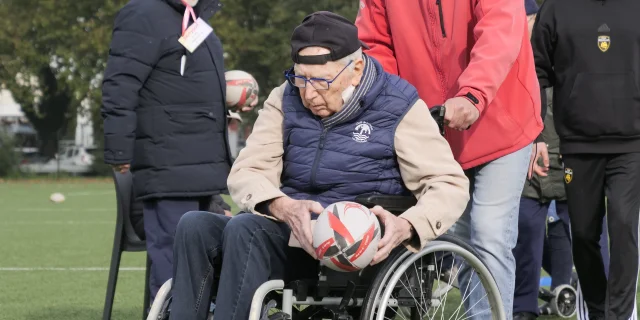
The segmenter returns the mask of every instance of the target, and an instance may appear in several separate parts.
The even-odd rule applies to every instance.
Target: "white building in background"
[[[17,139],[19,145],[18,148],[22,153],[37,153],[37,133],[29,123],[19,105],[15,101],[9,91],[0,88],[0,130],[5,132]]]
[[[7,120],[18,120],[24,116],[24,114],[21,110],[20,106],[16,103],[11,94],[8,90],[0,89],[0,119]]]
[[[90,147],[94,147],[93,122],[92,124],[91,114],[89,110],[89,105],[86,99],[81,103],[81,107],[77,114],[76,125],[75,140],[75,144],[79,146]]]
[[[0,89],[0,126],[12,134],[27,135],[36,135],[36,131],[32,127],[21,110],[20,105],[17,104],[8,90]],[[78,146],[90,147],[94,146],[93,128],[89,110],[86,101],[82,103],[82,107],[77,114],[77,120],[74,143]]]

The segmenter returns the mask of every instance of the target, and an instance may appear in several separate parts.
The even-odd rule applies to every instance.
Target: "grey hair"
[[[355,62],[359,59],[363,59],[363,52],[361,47],[354,52],[336,61],[336,62],[341,64],[341,65],[345,66],[351,61]],[[353,71],[355,67],[355,63],[353,63],[347,68],[351,71]]]

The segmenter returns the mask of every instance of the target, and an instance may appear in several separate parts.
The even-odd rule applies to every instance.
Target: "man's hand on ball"
[[[257,96],[248,106],[243,106],[241,109],[242,112],[248,112],[252,110],[258,103],[259,98],[258,100]]]
[[[444,105],[445,107],[445,124],[454,129],[460,131],[468,129],[479,117],[479,111],[467,98],[461,97],[456,97],[446,101]]]
[[[269,210],[274,217],[286,223],[290,227],[293,234],[301,245],[302,248],[313,257],[317,259],[313,245],[311,223],[311,213],[321,214],[324,209],[320,203],[308,200],[295,200],[288,197],[281,197],[272,201],[269,206]]]
[[[396,216],[379,206],[376,206],[370,210],[377,216],[380,221],[380,223],[384,225],[384,235],[378,243],[378,249],[372,260],[371,265],[374,265],[382,261],[388,257],[392,250],[405,241],[411,238],[412,234],[411,229],[411,224],[405,219]]]
[[[247,104],[246,102],[244,105],[237,105],[235,106],[236,110],[237,110],[241,112],[248,112],[252,110],[258,103],[258,99],[259,100],[257,96],[252,95],[248,100],[248,101],[251,100],[251,103]]]

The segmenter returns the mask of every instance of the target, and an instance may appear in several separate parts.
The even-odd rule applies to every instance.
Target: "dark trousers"
[[[542,268],[551,276],[551,285],[550,289],[552,290],[561,285],[570,284],[573,270],[573,263],[571,253],[570,226],[568,212],[568,208],[566,202],[554,201],[555,207],[548,210],[554,210],[558,219],[552,222],[547,219],[547,224],[546,237],[544,238],[542,262]]]
[[[244,320],[248,319],[251,302],[254,293],[259,286],[271,279],[285,279],[285,275],[297,270],[308,270],[305,265],[318,266],[316,262],[301,249],[287,247],[291,229],[284,223],[275,221],[258,215],[243,213],[232,218],[205,212],[188,212],[180,221],[177,228],[174,252],[174,276],[172,309],[170,319],[191,320],[205,320],[207,315],[212,297],[214,263],[222,254],[222,264],[216,297],[214,320]]]
[[[552,289],[560,285],[570,283],[573,266],[571,255],[571,245],[568,207],[566,202],[555,201],[556,213],[559,220],[553,223],[546,224],[550,203],[542,203],[535,199],[522,197],[520,203],[518,240],[513,252],[516,262],[516,281],[514,293],[514,313],[525,312],[538,314],[538,295],[541,271],[541,266],[552,276]],[[601,238],[601,243],[606,244],[607,236],[604,232]],[[604,256],[609,256],[606,252],[606,246],[604,246]]]
[[[151,261],[151,266],[149,283],[150,289],[150,299],[153,300],[162,284],[172,277],[173,263],[173,249],[174,235],[178,222],[183,214],[189,211],[200,210],[205,210],[209,207],[210,197],[203,197],[201,198],[161,199],[152,199],[143,201],[143,211],[144,227],[148,254]]]
[[[604,316],[606,319],[627,320],[635,310],[638,267],[638,223],[640,207],[640,153],[624,154],[573,154],[564,156],[565,172],[572,177],[565,185],[568,199],[572,236],[573,257],[579,280],[579,285],[587,307],[578,309],[578,319],[584,319]],[[607,279],[600,249],[599,238],[602,227],[601,221],[606,206],[609,233],[610,253],[610,273]]]
[[[573,262],[571,249],[570,228],[570,221],[568,213],[568,207],[565,202],[561,202],[559,208],[557,200],[554,206],[550,207],[550,211],[555,211],[559,219],[553,222],[548,221],[547,228],[547,235],[544,242],[542,266],[545,271],[550,275],[552,280],[550,289],[552,290],[561,285],[570,284],[573,272]],[[608,276],[609,262],[609,242],[607,226],[606,216],[603,220],[603,227],[600,239],[601,252],[603,259],[605,272]]]

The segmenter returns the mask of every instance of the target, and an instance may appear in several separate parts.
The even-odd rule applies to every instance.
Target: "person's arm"
[[[545,89],[541,87],[540,89],[541,99],[541,118],[544,124],[544,122],[547,111],[547,100],[546,89]],[[543,135],[542,131],[537,138],[535,139],[535,143],[544,142]]]
[[[260,111],[252,132],[246,142],[246,147],[242,149],[232,167],[227,181],[230,194],[234,202],[239,205],[240,209],[246,211],[271,216],[268,211],[268,203],[273,199],[286,196],[280,189],[280,180],[283,167],[282,157],[284,153],[283,146],[283,123],[284,117],[281,107],[283,94],[286,83],[273,90],[264,104],[264,108]]]
[[[533,50],[533,56],[536,66],[536,73],[540,87],[540,113],[543,123],[547,114],[547,107],[549,103],[546,89],[553,86],[555,82],[555,74],[553,70],[553,58],[556,44],[555,21],[553,10],[555,6],[554,0],[546,0],[538,12],[531,36],[531,46]],[[544,131],[536,138],[533,152],[531,155],[527,177],[531,179],[534,173],[539,176],[546,176],[549,169],[549,153],[543,138]],[[537,161],[542,158],[542,167]]]
[[[136,126],[136,111],[139,101],[139,92],[159,58],[160,46],[160,40],[152,37],[152,25],[148,20],[147,13],[140,13],[126,6],[117,15],[114,25],[107,64],[104,74],[102,86],[102,102],[101,113],[104,123],[104,163],[115,165],[130,164],[133,158],[133,154]]]
[[[459,90],[455,97],[465,97],[469,93],[478,100],[473,102],[481,114],[485,107],[491,103],[502,83],[511,69],[519,54],[521,48],[520,44],[526,36],[526,23],[524,6],[522,1],[506,0],[477,0],[474,12],[477,22],[473,30],[473,35],[476,41],[471,50],[469,64],[458,79]]]
[[[418,200],[417,204],[399,216],[408,220],[413,227],[416,235],[405,244],[411,250],[416,251],[422,248],[430,241],[442,234],[452,226],[464,212],[469,198],[469,181],[463,170],[454,157],[448,143],[441,135],[438,127],[431,115],[427,106],[422,100],[418,100],[398,125],[395,136],[395,148],[403,181],[405,185],[415,196]]]
[[[541,7],[536,17],[536,20],[533,28],[531,40],[536,70],[541,92],[541,114],[543,122],[545,119],[548,105],[546,93],[546,88],[551,87],[555,84],[555,74],[553,69],[554,63],[553,59],[557,40],[555,29],[555,16],[554,12],[555,4],[554,0],[546,0]],[[542,142],[541,136],[539,136],[536,142]]]
[[[390,28],[387,17],[385,0],[361,0],[360,9],[356,18],[355,23],[358,29],[359,39],[371,48],[364,51],[379,61],[387,73],[398,74],[398,68],[393,45]]]

